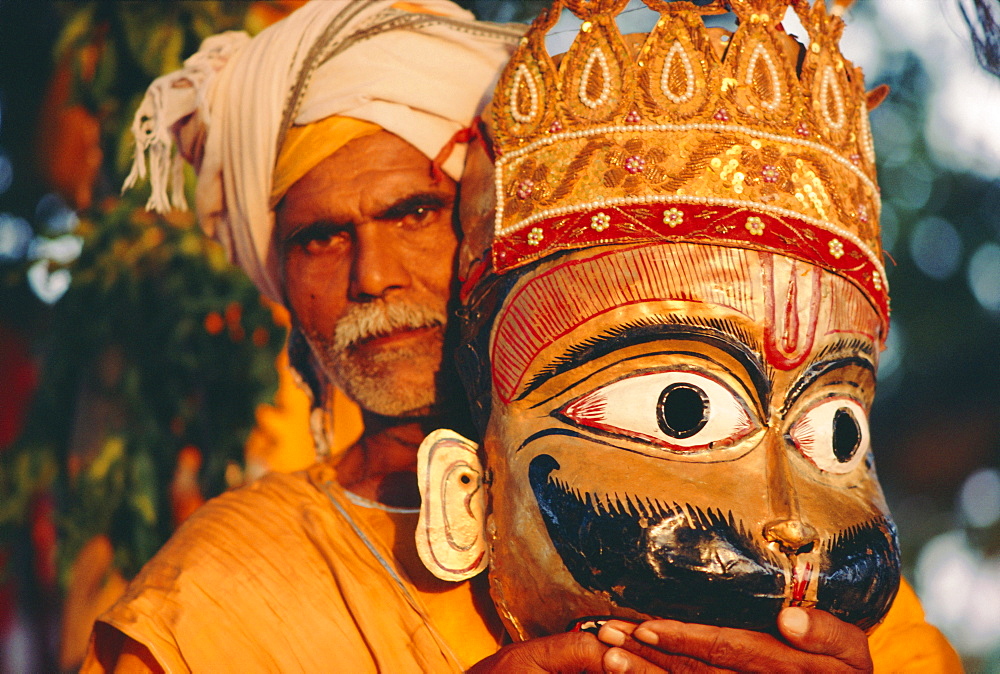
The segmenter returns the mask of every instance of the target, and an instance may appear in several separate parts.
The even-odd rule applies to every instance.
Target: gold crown
[[[661,16],[648,36],[623,36],[614,21],[629,0],[558,0],[537,18],[500,78],[492,108],[496,161],[496,211],[492,253],[494,271],[501,273],[560,250],[634,241],[687,241],[766,250],[811,262],[848,278],[863,290],[887,324],[888,298],[878,227],[880,202],[863,76],[838,50],[844,23],[819,0],[716,0],[704,7],[681,1],[643,0]],[[547,52],[544,39],[565,6],[584,22],[578,35],[558,64]],[[785,33],[780,23],[791,5],[808,33],[807,49]],[[732,10],[739,24],[734,33],[706,26],[703,17]]]

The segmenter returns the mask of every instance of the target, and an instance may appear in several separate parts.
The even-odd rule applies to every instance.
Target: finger
[[[804,653],[795,649],[773,636],[752,631],[663,620],[645,622],[636,629],[622,647],[671,672],[716,672],[720,671],[761,672],[818,671],[833,672],[838,670],[836,661],[829,657]],[[632,646],[639,643],[643,648]]]
[[[632,643],[642,643],[668,656],[685,656],[712,667],[745,672],[771,672],[804,671],[841,672],[871,671],[871,660],[866,639],[859,629],[860,638],[852,630],[842,631],[827,619],[837,621],[834,617],[821,611],[810,611],[806,626],[797,643],[787,643],[771,635],[745,630],[684,623],[668,620],[647,621],[636,628],[622,647],[660,666],[671,669],[669,659],[632,648]],[[816,639],[813,650],[801,649],[801,644]],[[796,616],[792,614],[792,626],[796,627]],[[858,628],[842,623],[844,627]]]
[[[830,656],[859,671],[872,671],[873,666],[866,635],[860,628],[840,620],[831,614],[820,610],[791,607],[783,609],[778,618],[778,627],[783,637],[794,647],[805,652]]]
[[[773,636],[757,632],[667,620],[653,620],[639,625],[631,634],[631,639],[667,654],[687,657],[717,668],[745,670],[767,670],[790,656],[792,649]],[[662,663],[654,658],[654,662]]]
[[[636,624],[617,620],[608,620],[600,629],[597,636],[600,641],[610,646],[622,646],[637,626]]]
[[[610,648],[604,655],[604,669],[607,674],[663,674],[667,671],[671,674],[707,674],[721,671],[698,660],[678,655],[663,653],[630,638],[623,647]]]
[[[661,673],[667,671],[679,674],[684,673],[707,672],[711,670],[709,666],[696,660],[679,655],[667,654],[636,640],[629,638],[638,625],[623,621],[611,620],[604,624],[598,634],[599,640],[613,647],[604,654],[604,669],[610,674],[648,674]]]

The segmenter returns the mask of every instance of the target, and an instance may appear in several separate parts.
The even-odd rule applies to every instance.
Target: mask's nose
[[[773,519],[766,523],[763,528],[763,536],[768,542],[776,544],[784,554],[804,554],[811,551],[818,539],[818,533],[814,527],[804,520],[800,511],[799,500],[787,454],[787,447],[779,432],[770,431],[765,441],[767,445],[767,483],[769,504]]]
[[[784,554],[804,554],[811,551],[818,538],[817,531],[810,525],[798,519],[778,519],[765,524],[763,534],[765,539],[769,542],[776,543]]]

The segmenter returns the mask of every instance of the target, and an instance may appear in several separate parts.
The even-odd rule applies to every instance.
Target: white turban
[[[241,266],[266,296],[281,302],[279,259],[273,245],[274,214],[270,202],[273,171],[282,140],[290,126],[307,124],[336,114],[371,122],[401,137],[432,159],[478,114],[524,29],[475,21],[473,15],[447,0],[419,0],[399,6],[419,5],[420,14],[393,7],[395,0],[314,0],[251,39],[245,32],[228,32],[206,39],[197,53],[185,61],[183,69],[154,80],[136,114],[133,129],[137,145],[135,162],[124,186],[129,187],[147,174],[146,153],[153,190],[147,208],[160,211],[185,207],[181,154],[197,171],[196,210],[202,228],[223,245],[231,261]],[[457,148],[441,168],[454,179],[460,178],[465,148]]]

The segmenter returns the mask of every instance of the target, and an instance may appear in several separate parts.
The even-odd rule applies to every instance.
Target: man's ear
[[[482,468],[477,453],[478,445],[451,430],[439,429],[426,436],[418,451],[417,462],[418,484],[421,496],[421,505],[416,534],[416,545],[419,556],[431,573],[442,580],[461,581],[473,577],[488,565],[488,551],[484,534],[486,499]]]

